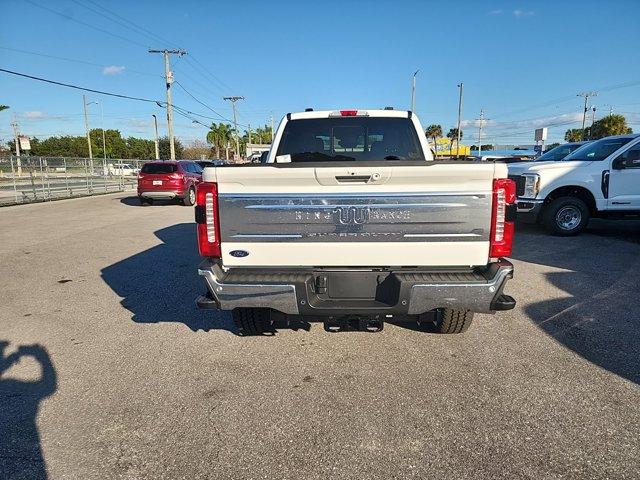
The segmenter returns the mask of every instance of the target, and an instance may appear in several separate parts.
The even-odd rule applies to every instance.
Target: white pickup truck
[[[623,217],[640,215],[640,134],[631,134],[608,137],[585,144],[559,161],[540,161],[509,165],[509,177],[516,182],[518,219],[532,223],[541,223],[552,233],[562,236],[575,235],[585,229],[590,217]]]
[[[200,254],[207,258],[198,269],[207,286],[207,293],[196,300],[199,307],[230,310],[242,335],[260,334],[271,327],[274,313],[324,319],[329,329],[355,325],[366,330],[381,330],[385,319],[399,317],[427,324],[442,333],[460,333],[468,328],[475,312],[490,313],[515,307],[515,300],[502,292],[514,269],[504,257],[510,255],[514,230],[515,204],[515,183],[507,178],[507,166],[502,164],[433,160],[420,121],[411,111],[383,110],[308,111],[286,115],[280,123],[266,164],[223,166],[205,169],[197,191],[196,219]]]

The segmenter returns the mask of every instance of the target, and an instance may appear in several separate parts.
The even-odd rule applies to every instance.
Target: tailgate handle
[[[335,176],[336,181],[340,183],[367,183],[371,179],[371,175],[345,175],[343,176]]]

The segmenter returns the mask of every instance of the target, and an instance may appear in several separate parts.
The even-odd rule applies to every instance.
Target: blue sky
[[[578,92],[596,90],[600,95],[592,100],[598,117],[612,110],[626,115],[635,131],[640,131],[640,4],[636,1],[409,1],[191,1],[5,0],[2,7],[3,27],[0,32],[0,67],[95,89],[164,101],[162,56],[147,54],[147,48],[181,47],[190,53],[185,58],[171,58],[176,78],[189,93],[226,118],[231,118],[231,106],[220,98],[225,95],[244,95],[247,101],[238,103],[239,123],[254,126],[267,123],[272,112],[277,122],[284,113],[311,107],[318,109],[349,108],[410,107],[411,74],[419,68],[416,109],[423,124],[440,123],[446,131],[456,123],[458,82],[465,82],[463,127],[467,141],[476,138],[478,113],[483,107],[487,120],[485,140],[497,143],[532,143],[533,128],[550,125],[550,140],[560,140],[566,129],[580,127],[582,107]],[[11,138],[11,115],[16,114],[22,133],[40,137],[58,134],[83,134],[81,92],[0,73],[1,102],[12,108],[0,113],[0,142]],[[117,128],[124,134],[152,138],[151,113],[164,119],[164,110],[156,105],[88,94],[89,100],[103,102],[105,128]],[[175,85],[174,103],[204,117],[195,117],[206,124],[218,116]],[[207,129],[176,115],[176,133],[185,142],[204,138]],[[91,104],[90,126],[100,127],[100,108]],[[72,62],[20,52],[15,49],[86,62]],[[167,131],[165,120],[160,121],[161,134]],[[148,31],[141,32],[123,18]]]

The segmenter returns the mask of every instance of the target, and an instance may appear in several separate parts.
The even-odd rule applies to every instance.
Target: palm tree
[[[452,146],[454,141],[457,141],[458,133],[458,129],[456,128],[451,128],[447,134],[447,138],[451,139],[450,140],[450,146],[449,153],[451,156]],[[461,139],[463,134],[460,130],[460,137]],[[458,150],[459,148],[459,143],[457,146]]]
[[[425,135],[433,140],[434,156],[437,152],[437,140],[443,134],[441,125],[433,124],[426,128]]]
[[[5,110],[11,107],[4,105],[0,105],[0,111],[1,111]]]
[[[212,123],[206,137],[207,142],[213,145],[216,151],[216,157],[220,159],[220,152],[221,148],[225,148],[231,138],[232,134],[232,130],[228,124],[223,123],[215,124],[217,123]]]

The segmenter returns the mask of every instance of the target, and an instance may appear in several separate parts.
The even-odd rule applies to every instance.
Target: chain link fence
[[[135,189],[137,185],[137,175],[146,160],[96,159],[59,157],[12,156],[8,157],[0,157],[0,206],[47,201],[56,199],[95,195]]]

